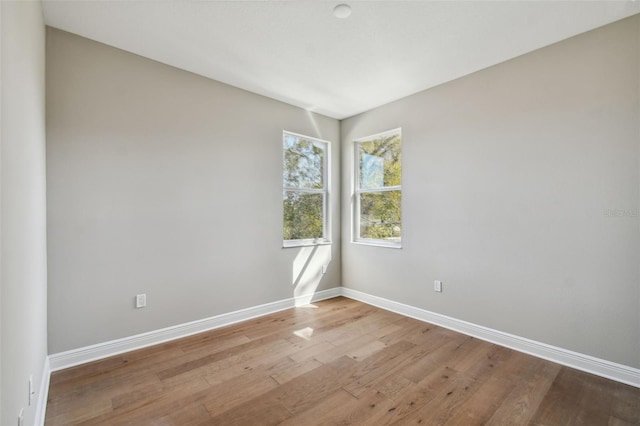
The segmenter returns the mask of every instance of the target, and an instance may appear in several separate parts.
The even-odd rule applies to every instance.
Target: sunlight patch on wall
[[[294,287],[293,295],[296,300],[296,306],[306,305],[311,302],[313,295],[318,287],[324,274],[323,271],[331,262],[331,245],[315,245],[317,246],[301,247],[292,265],[292,284]]]

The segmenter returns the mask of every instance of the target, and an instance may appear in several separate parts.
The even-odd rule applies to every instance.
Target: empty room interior
[[[640,425],[640,1],[137,1],[0,0],[0,145],[0,422],[1,426],[94,424],[115,425],[399,424],[516,425]]]

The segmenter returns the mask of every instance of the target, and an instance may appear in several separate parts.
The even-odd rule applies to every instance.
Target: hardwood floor
[[[46,418],[46,425],[290,425],[387,425],[391,424],[512,425],[640,425],[640,389],[581,372],[355,301],[341,297],[289,310],[175,341],[57,372],[52,374]]]

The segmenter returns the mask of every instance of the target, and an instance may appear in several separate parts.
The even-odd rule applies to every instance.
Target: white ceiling
[[[347,117],[504,61],[561,40],[640,12],[640,0],[578,1],[406,1],[292,0],[288,1],[86,0],[43,0],[44,14],[46,24],[244,89],[339,119]],[[331,12],[340,3],[348,3],[354,12],[348,19],[337,19]]]

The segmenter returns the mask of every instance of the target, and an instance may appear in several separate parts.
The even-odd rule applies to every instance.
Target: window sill
[[[332,241],[322,239],[317,241],[313,240],[295,240],[283,241],[283,245],[282,248],[287,248],[304,247],[313,246],[332,245]]]
[[[371,246],[386,248],[402,249],[402,243],[382,241],[383,240],[355,240],[351,242],[354,243],[352,244]]]

